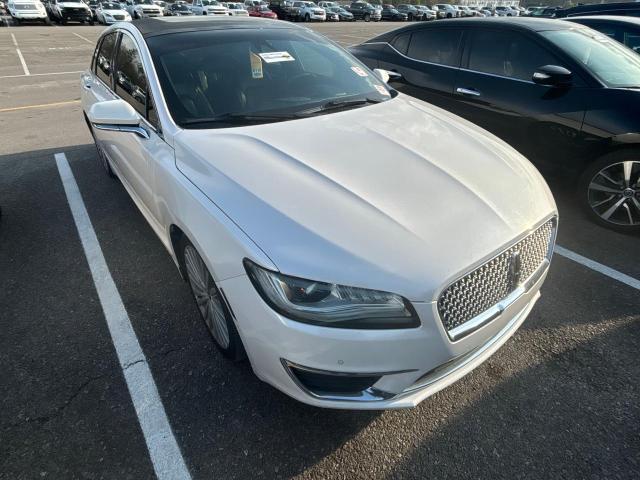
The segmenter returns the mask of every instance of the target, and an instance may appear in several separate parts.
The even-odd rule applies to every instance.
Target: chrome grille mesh
[[[509,295],[519,285],[512,285],[509,276],[511,256],[514,252],[518,252],[520,257],[520,283],[529,278],[549,255],[555,227],[555,219],[552,219],[512,246],[500,253],[495,257],[453,283],[442,292],[438,300],[438,312],[446,330],[449,331],[463,324],[491,308]]]

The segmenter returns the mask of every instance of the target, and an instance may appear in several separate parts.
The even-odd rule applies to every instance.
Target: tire
[[[88,22],[90,26],[94,26],[95,25],[95,21],[93,19]]]
[[[622,150],[605,155],[587,166],[579,179],[577,195],[580,205],[590,218],[600,225],[610,229],[625,233],[640,233],[640,150]]]
[[[311,21],[310,14],[308,13],[306,14],[305,15],[304,20],[305,22],[309,22]]]
[[[52,24],[51,20],[47,17],[47,18],[43,20],[45,25],[49,26],[53,25]]]
[[[196,306],[216,346],[224,356],[234,361],[240,361],[246,358],[246,353],[230,312],[222,295],[200,255],[190,241],[184,235],[180,242],[180,247],[182,266],[186,275]]]
[[[364,15],[363,20],[366,22],[370,22],[371,16],[370,18],[370,13],[369,15],[368,13]]]
[[[94,131],[85,113],[85,120],[92,136],[97,153],[99,162],[107,175],[111,178],[116,178],[116,176],[112,169],[104,152],[98,142],[95,136]]]

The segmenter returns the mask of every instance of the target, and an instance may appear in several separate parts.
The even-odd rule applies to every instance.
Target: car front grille
[[[556,223],[555,218],[546,222],[524,238],[506,249],[482,265],[451,284],[440,294],[437,304],[438,312],[445,329],[449,332],[480,315],[496,305],[512,293],[530,277],[534,274],[546,259],[550,259],[555,235]]]

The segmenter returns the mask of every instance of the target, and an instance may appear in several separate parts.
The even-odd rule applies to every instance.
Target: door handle
[[[456,92],[463,95],[472,96],[481,96],[480,92],[474,89],[471,89],[459,87],[457,89],[456,87]]]
[[[86,89],[91,89],[91,84],[88,82],[83,82],[83,87]]]

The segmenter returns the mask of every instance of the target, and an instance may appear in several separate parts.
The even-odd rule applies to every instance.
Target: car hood
[[[432,301],[447,283],[556,213],[555,202],[544,181],[533,166],[509,146],[478,127],[436,107],[403,95],[376,105],[311,118],[256,126],[211,130],[184,130],[175,137],[177,167],[252,239],[282,273],[323,281],[393,291],[415,301]]]

